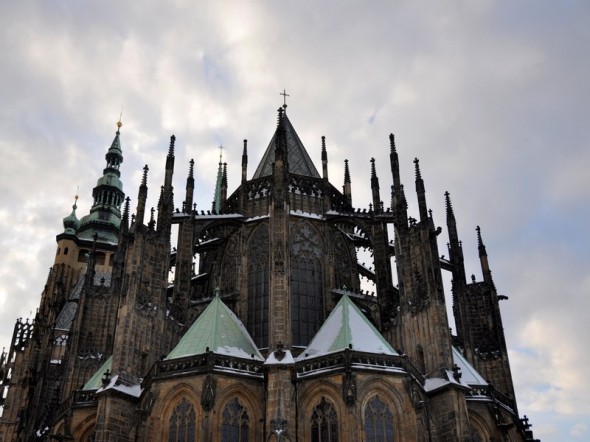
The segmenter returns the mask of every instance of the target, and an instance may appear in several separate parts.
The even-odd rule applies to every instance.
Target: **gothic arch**
[[[252,392],[245,383],[239,383],[226,388],[216,402],[216,416],[213,428],[213,441],[220,442],[224,442],[222,432],[224,421],[227,415],[238,410],[238,406],[243,408],[240,411],[240,416],[233,416],[239,418],[244,410],[248,419],[248,442],[253,442],[259,440],[260,432],[259,424],[262,420],[263,414],[260,408],[260,398]]]
[[[77,425],[75,429],[71,432],[75,440],[85,442],[92,440],[92,436],[94,432],[96,423],[96,414],[92,414],[85,419]]]
[[[247,274],[247,305],[246,324],[253,340],[259,348],[263,348],[268,347],[269,291],[270,280],[269,257],[269,226],[268,222],[263,222],[254,228],[248,237]]]
[[[160,440],[164,441],[168,441],[169,423],[171,417],[179,403],[184,399],[192,406],[195,414],[195,421],[198,422],[201,413],[199,405],[199,395],[193,386],[183,382],[174,387],[162,400],[158,400],[153,412],[150,414],[153,416],[159,416],[160,422]],[[195,435],[198,435],[200,426],[197,426]]]
[[[323,399],[331,404],[334,408],[338,424],[339,433],[343,435],[343,419],[346,414],[346,410],[342,398],[341,386],[337,386],[332,383],[325,381],[312,381],[306,387],[303,392],[302,396],[299,401],[301,411],[299,416],[300,436],[302,440],[310,440],[310,436],[312,431],[312,427],[311,418],[314,410]],[[340,440],[345,440],[341,436]]]
[[[469,440],[475,442],[482,442],[492,440],[491,436],[491,432],[488,427],[484,419],[478,414],[472,410],[469,410],[469,426],[471,434]]]
[[[295,222],[290,231],[290,277],[292,342],[294,346],[307,346],[319,329],[324,319],[324,304],[325,272],[324,258],[325,252],[325,242],[319,230],[308,220]]]
[[[406,416],[410,418],[407,411],[407,407],[410,402],[410,398],[404,395],[405,390],[398,390],[397,386],[375,377],[369,377],[364,380],[359,387],[357,392],[359,400],[359,412],[362,422],[359,428],[363,437],[360,439],[365,440],[364,436],[366,427],[366,411],[370,403],[375,397],[379,397],[379,400],[390,410],[393,426],[393,440],[396,441],[404,440],[405,438],[412,439],[412,434],[402,434],[401,429],[402,416]]]

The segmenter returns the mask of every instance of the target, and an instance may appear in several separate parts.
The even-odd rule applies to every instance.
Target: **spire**
[[[421,176],[418,157],[414,159],[416,179],[415,180],[416,190],[418,198],[418,202],[420,217],[420,222],[427,222],[428,218],[428,213],[425,196],[425,189],[424,182]]]
[[[489,266],[487,253],[485,245],[483,243],[480,226],[477,226],[476,229],[477,232],[478,248],[480,260],[484,281],[489,282],[493,284],[490,267]]]
[[[394,213],[395,224],[400,231],[401,232],[407,228],[407,202],[405,197],[404,188],[401,183],[400,174],[398,154],[396,149],[394,133],[389,134],[390,148],[390,165],[393,181],[391,200],[392,209]]]
[[[277,136],[277,141],[275,147],[275,162],[280,159],[280,160],[285,161],[287,158],[287,139],[285,127],[285,122],[284,109],[279,107],[278,111],[277,128],[276,132]]]
[[[191,212],[193,202],[194,184],[194,161],[195,160],[191,159],[189,165],[189,171],[186,184],[186,193],[184,207],[184,212],[189,213]]]
[[[454,286],[463,286],[466,282],[463,254],[461,244],[458,237],[456,222],[449,192],[448,191],[444,193],[445,199],[447,222],[447,227],[449,238],[449,243],[448,247],[449,251],[449,258],[453,265],[453,282]]]
[[[123,158],[120,141],[120,130],[122,123],[118,120],[116,133],[112,143],[105,156],[106,164],[102,177],[98,179],[97,183],[93,190],[93,194],[94,201],[90,213],[82,218],[80,222],[80,227],[77,233],[80,238],[91,239],[96,232],[99,240],[114,242],[118,241],[118,236],[121,217],[120,207],[124,198],[123,186],[120,177],[120,165],[123,161]]]
[[[214,213],[218,214],[221,210],[222,194],[223,174],[222,151],[223,147],[221,144],[219,147],[220,152],[219,155],[219,159],[215,191],[213,205],[212,209]]]
[[[328,161],[326,147],[325,140],[325,136],[321,136],[322,143],[321,158],[322,162],[323,178],[326,181],[328,181]]]
[[[156,224],[155,219],[155,210],[153,206],[150,210],[150,220],[148,224],[148,228],[150,231],[154,231],[155,229]]]
[[[171,228],[172,214],[174,210],[173,193],[172,179],[173,179],[175,157],[174,154],[176,136],[171,134],[168,154],[166,160],[164,184],[162,189],[158,206],[157,225],[158,232],[163,237],[169,239],[169,233]]]
[[[74,199],[74,203],[72,206],[72,211],[69,216],[68,216],[63,219],[64,233],[72,234],[76,234],[80,226],[80,222],[77,217],[76,214],[78,195],[75,195]]]
[[[121,226],[120,228],[121,232],[125,232],[128,230],[129,226],[129,222],[130,202],[130,198],[126,196],[122,219]]]
[[[242,167],[242,183],[245,183],[247,180],[247,166],[248,162],[247,145],[247,141],[245,138],[243,141]]]
[[[148,165],[146,164],[143,169],[143,174],[141,184],[139,188],[138,197],[138,204],[136,212],[136,224],[139,226],[143,225],[145,213],[145,209],[147,198],[148,187],[147,186],[147,176],[149,169]]]
[[[343,160],[345,164],[344,171],[344,181],[343,192],[345,197],[350,205],[352,205],[351,186],[351,181],[349,167],[349,163],[348,159]]]
[[[375,163],[375,159],[371,157],[370,163],[371,161],[371,185],[373,201],[373,205],[375,213],[381,213],[381,204],[379,188],[379,181],[376,172]]]

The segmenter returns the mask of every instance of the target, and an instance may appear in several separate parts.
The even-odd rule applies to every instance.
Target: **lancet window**
[[[311,442],[338,442],[338,423],[337,414],[332,404],[322,397],[321,401],[313,410],[311,418]]]
[[[365,409],[364,415],[365,423],[364,421],[366,441],[369,442],[390,442],[394,441],[394,434],[393,415],[387,404],[382,401],[378,396],[374,396],[368,403]]]
[[[181,402],[176,406],[169,420],[168,442],[193,442],[196,440],[195,429],[196,418],[194,410],[191,404],[184,398],[183,398]]]
[[[223,442],[248,442],[249,438],[249,416],[244,406],[236,398],[227,404],[222,413],[221,440]]]

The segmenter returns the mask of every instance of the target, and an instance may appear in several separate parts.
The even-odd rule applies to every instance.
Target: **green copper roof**
[[[86,391],[89,390],[97,390],[103,386],[102,381],[104,374],[107,370],[111,371],[112,365],[112,356],[110,356],[103,364],[94,374],[84,385],[82,389]]]
[[[208,349],[214,353],[244,358],[252,358],[262,361],[264,360],[245,327],[232,311],[222,302],[218,295],[213,300],[195,321],[176,346],[165,359],[175,359],[187,356],[197,355],[206,353]]]
[[[315,178],[320,178],[319,174],[295,130],[285,113],[284,119],[287,142],[287,159],[289,166],[289,172],[295,174],[307,176]],[[277,139],[277,132],[275,132],[264,154],[262,159],[253,176],[254,179],[272,175]]]
[[[340,351],[349,348],[356,351],[379,354],[397,355],[398,354],[345,293],[341,299],[306,349],[297,359],[302,360]]]

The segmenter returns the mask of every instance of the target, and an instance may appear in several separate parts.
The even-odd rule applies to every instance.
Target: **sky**
[[[590,3],[583,1],[371,1],[278,2],[274,1],[85,1],[0,2],[0,346],[8,347],[15,319],[33,316],[56,251],[55,236],[63,231],[62,219],[69,214],[77,193],[79,218],[90,211],[92,189],[102,172],[121,112],[122,180],[134,208],[144,163],[149,165],[150,204],[156,206],[170,135],[176,134],[175,200],[181,201],[190,159],[194,157],[198,208],[210,209],[221,144],[227,164],[230,194],[239,184],[243,138],[248,140],[250,178],[273,134],[283,89],[287,94],[287,114],[319,170],[321,137],[326,136],[330,181],[339,188],[342,184],[344,159],[350,160],[354,206],[368,208],[370,197],[370,157],[375,157],[383,200],[389,201],[389,133],[394,132],[412,217],[417,217],[413,180],[413,159],[418,156],[435,224],[445,228],[444,191],[450,192],[466,259],[466,271],[480,279],[475,227],[480,225],[498,292],[509,297],[501,306],[520,414],[529,416],[536,437],[545,441],[590,440],[590,353],[586,348],[590,332],[590,263],[588,223],[590,216],[590,161],[588,107],[590,100]],[[440,254],[446,254],[445,232],[439,242]]]

